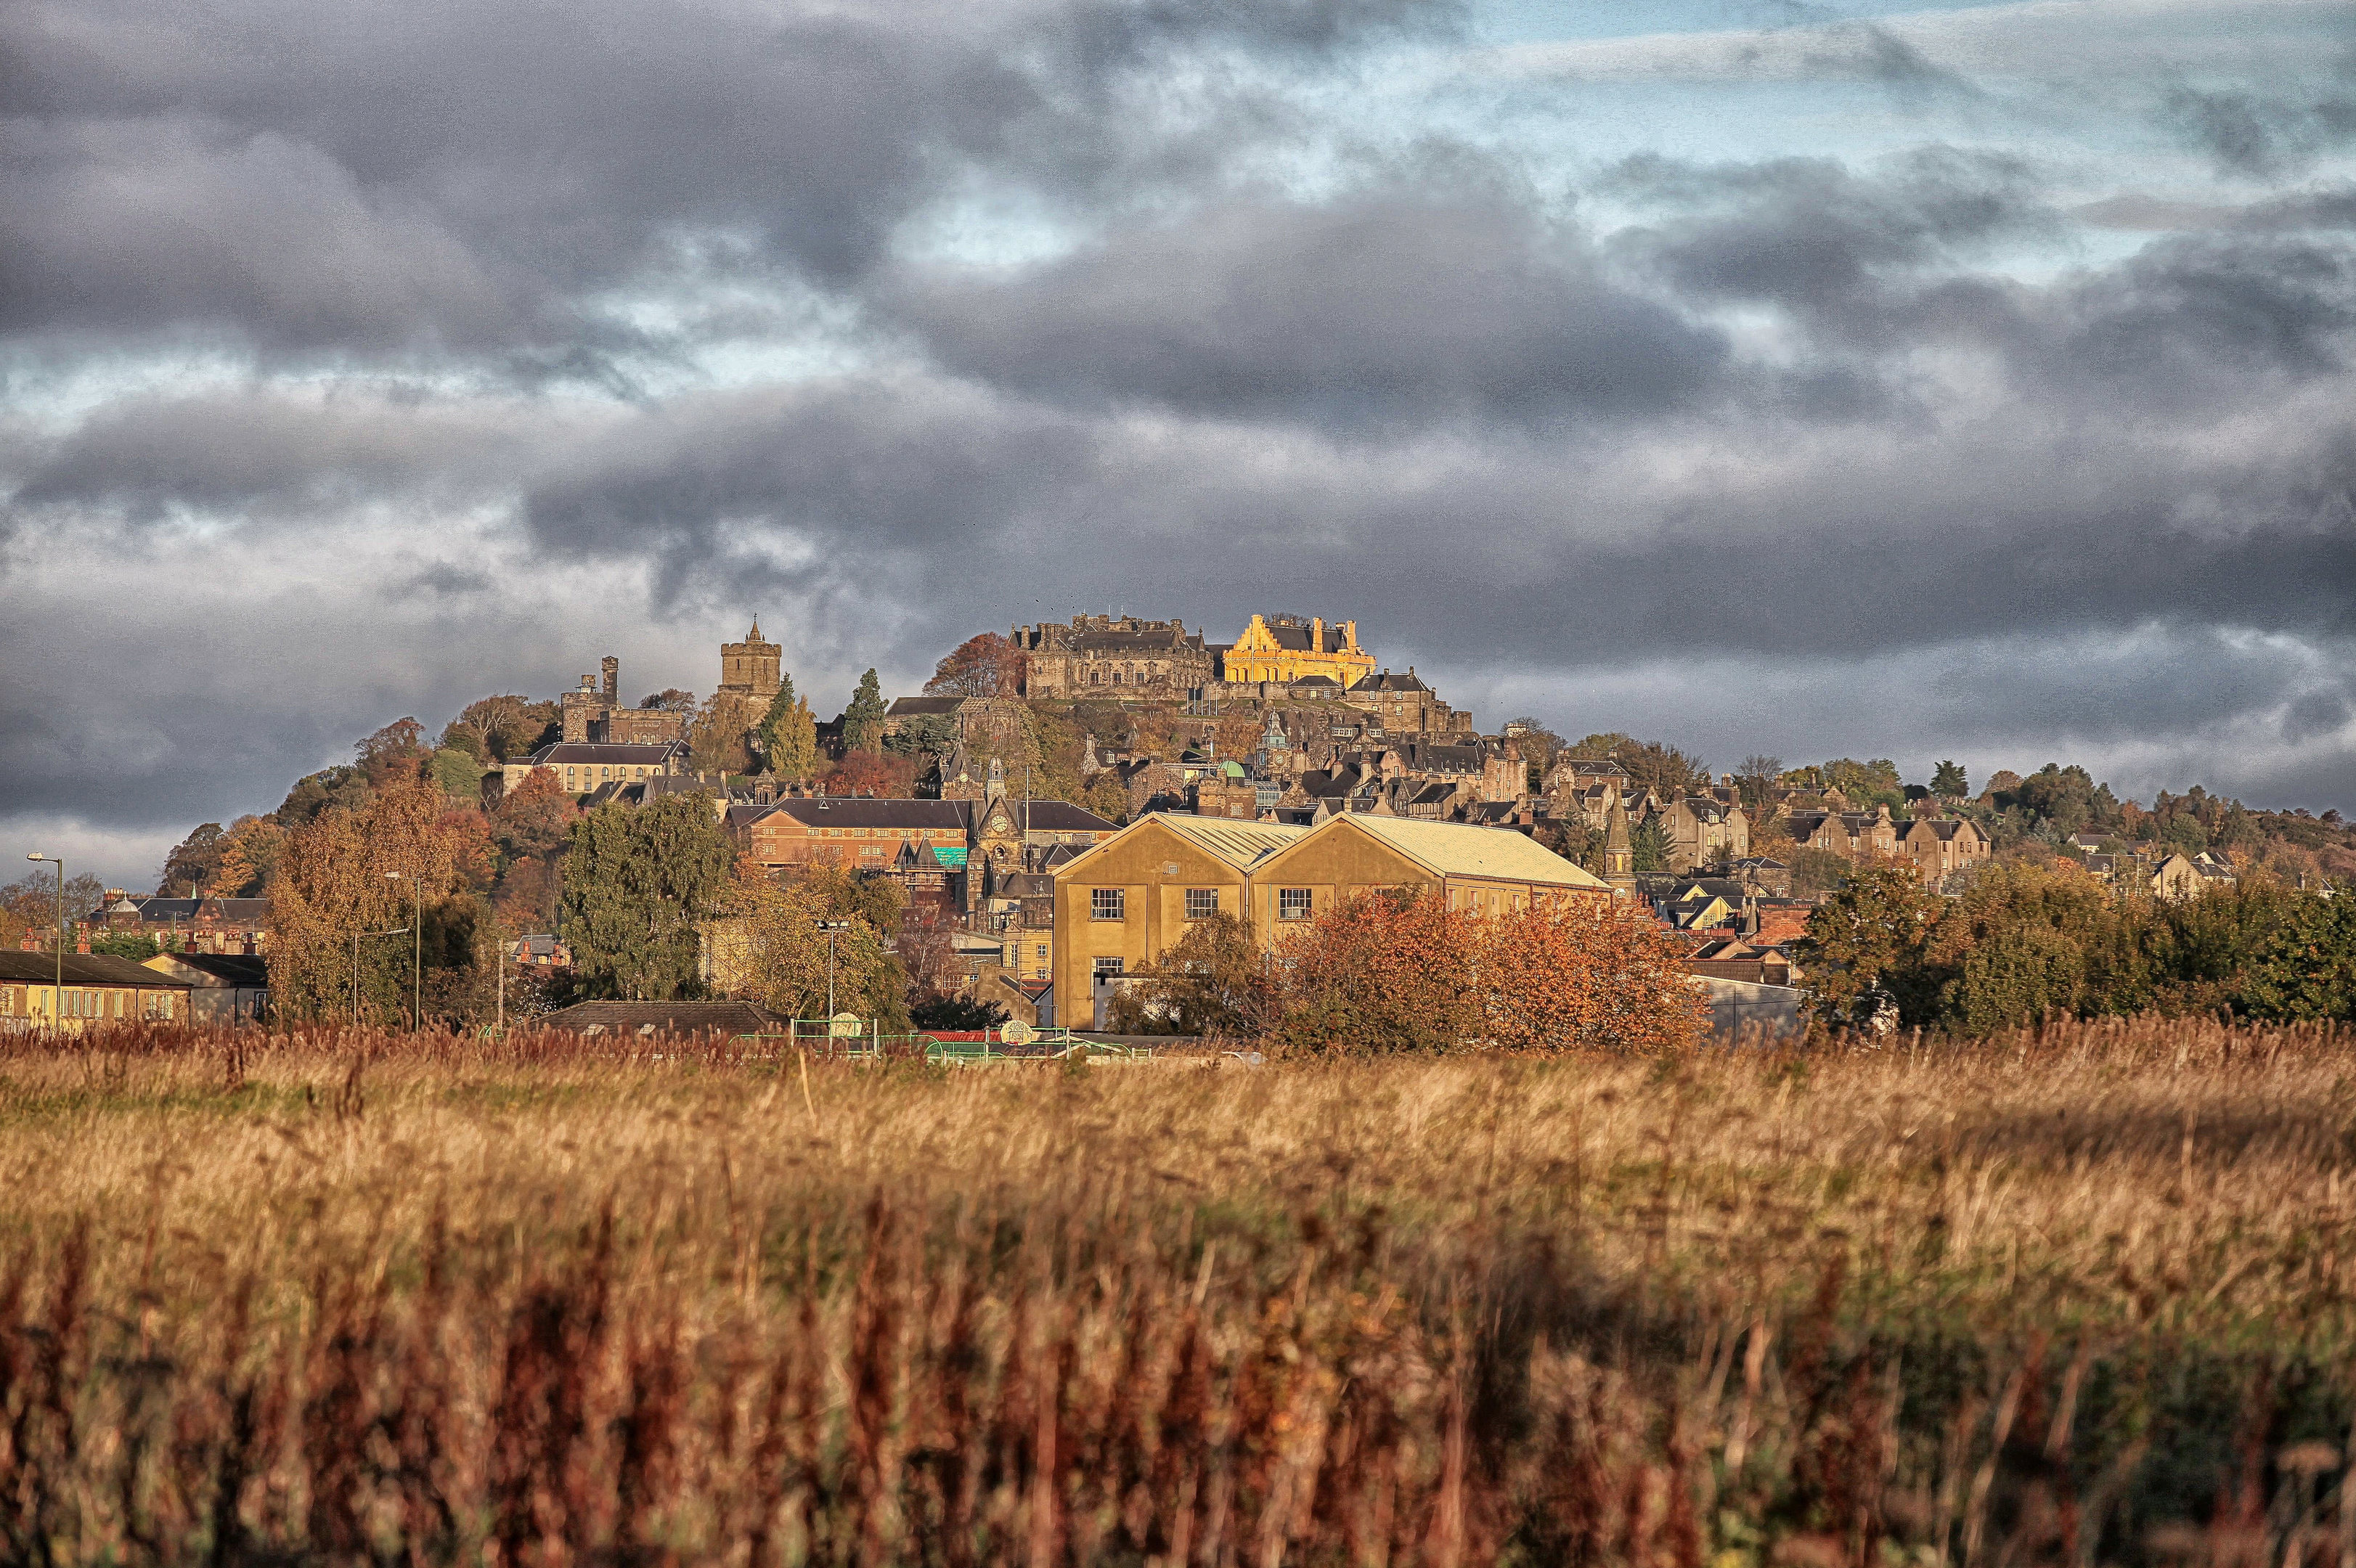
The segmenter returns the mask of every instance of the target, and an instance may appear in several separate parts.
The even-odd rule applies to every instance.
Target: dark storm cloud
[[[0,25],[13,114],[0,136],[0,331],[146,332],[195,324],[232,328],[264,345],[502,348],[593,336],[579,296],[663,268],[675,234],[709,229],[750,236],[745,269],[798,271],[840,284],[874,264],[894,225],[975,161],[1053,187],[1108,177],[1119,162],[1121,121],[1102,112],[1117,79],[1194,43],[1307,54],[1438,9],[1404,0],[1310,0],[1260,5],[1127,6],[1097,0],[1020,7],[841,6],[813,13],[664,1],[561,8],[512,0],[317,5],[248,0],[205,11],[89,0],[74,6],[12,7]]]
[[[1229,200],[1163,226],[1135,229],[1015,277],[939,270],[901,276],[878,296],[950,368],[1001,386],[1077,403],[1146,401],[1226,418],[1317,419],[1337,423],[1452,421],[1546,422],[1567,417],[1655,414],[1691,401],[1709,387],[1728,355],[1724,335],[1605,280],[1582,239],[1547,224],[1526,197],[1474,172],[1470,188],[1419,182],[1310,205],[1267,197]]]
[[[2323,154],[2356,141],[2356,90],[2295,99],[2243,91],[2206,91],[2179,86],[2164,101],[2163,120],[2183,141],[2208,155],[2223,173],[2268,178],[2306,170]],[[2346,74],[2356,80],[2356,68]]]

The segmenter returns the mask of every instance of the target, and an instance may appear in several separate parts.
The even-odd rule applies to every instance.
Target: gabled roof
[[[144,962],[142,965],[169,976],[187,977],[180,972],[189,971],[199,976],[195,983],[202,985],[256,988],[268,987],[267,962],[258,955],[183,953],[159,955]]]
[[[896,698],[886,709],[886,717],[944,716],[952,713],[965,699],[958,696],[918,696]]]
[[[1469,876],[1603,891],[1608,883],[1537,843],[1529,836],[1508,829],[1353,813],[1331,818],[1311,832],[1362,831],[1419,863],[1436,876]]]
[[[539,749],[528,761],[534,766],[562,766],[571,764],[659,765],[688,751],[687,743],[678,741],[654,743],[555,742]]]
[[[190,922],[205,917],[230,923],[267,923],[272,913],[272,901],[266,896],[245,898],[193,898],[136,897],[124,901],[135,906],[139,918],[145,923],[166,923]]]
[[[1146,815],[1055,870],[1059,880],[1137,833],[1163,829],[1241,872],[1250,870],[1260,861],[1307,834],[1312,829],[1284,824],[1203,816],[1170,812],[1156,812]]]
[[[145,966],[140,963],[112,955],[67,954],[62,964],[66,985],[186,989],[190,982]],[[0,951],[0,981],[16,984],[55,984],[59,961],[54,954],[17,951]]]

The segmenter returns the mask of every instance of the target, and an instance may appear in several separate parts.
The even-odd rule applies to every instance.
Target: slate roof
[[[135,961],[109,955],[67,954],[63,960],[64,981],[67,985],[187,989],[189,983],[149,968]],[[19,951],[0,951],[0,982],[53,984],[57,978],[58,960],[56,955]]]
[[[812,827],[906,828],[965,831],[968,824],[966,809],[969,803],[892,797],[791,797],[776,802],[770,809]]]
[[[1149,814],[1116,835],[1115,841],[1152,823],[1175,834],[1195,847],[1239,870],[1247,870],[1269,855],[1301,837],[1309,829],[1295,826],[1164,812]],[[1062,870],[1080,864],[1107,847],[1107,841],[1100,841],[1095,848],[1068,863]]]
[[[1395,674],[1387,669],[1362,678],[1350,689],[1357,691],[1377,692],[1389,691],[1429,691],[1429,688],[1411,673]]]
[[[655,1002],[591,1001],[562,1008],[540,1020],[544,1027],[580,1033],[626,1036],[715,1031],[730,1036],[785,1032],[790,1021],[754,1003],[738,1001],[699,1002],[691,1001]]]
[[[553,742],[532,753],[529,760],[534,766],[595,765],[632,765],[659,766],[667,764],[674,755],[683,755],[690,750],[684,741],[673,741],[657,743]]]
[[[193,923],[202,915],[210,915],[215,921],[231,923],[266,923],[271,917],[272,901],[267,897],[236,898],[188,898],[135,897],[124,901],[134,905],[143,923]]]
[[[160,955],[142,965],[167,976],[176,976],[174,965],[198,972],[204,978],[195,982],[200,985],[265,989],[268,985],[267,961],[257,955],[187,953]]]
[[[966,699],[959,696],[915,696],[896,698],[886,709],[886,717],[946,716],[953,712]]]

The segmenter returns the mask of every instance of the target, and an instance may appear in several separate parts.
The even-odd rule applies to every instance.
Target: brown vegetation
[[[1011,1067],[946,1074],[746,1058],[675,1040],[625,1058],[561,1035],[483,1043],[325,1031],[274,1040],[132,1031],[67,1050],[15,1043],[0,1064],[0,1152],[11,1244],[0,1283],[0,1551],[13,1563],[1591,1563],[1711,1565],[2342,1562],[2356,1226],[2347,1035],[2152,1023],[2059,1029],[1952,1051],[1274,1066]]]

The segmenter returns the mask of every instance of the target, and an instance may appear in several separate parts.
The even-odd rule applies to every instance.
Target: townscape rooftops
[[[888,797],[821,796],[788,798],[776,802],[761,815],[780,814],[812,827],[916,828],[963,832],[967,827],[966,803]]]
[[[1419,692],[1431,689],[1410,671],[1399,675],[1387,669],[1364,677],[1349,689],[1363,692]]]

